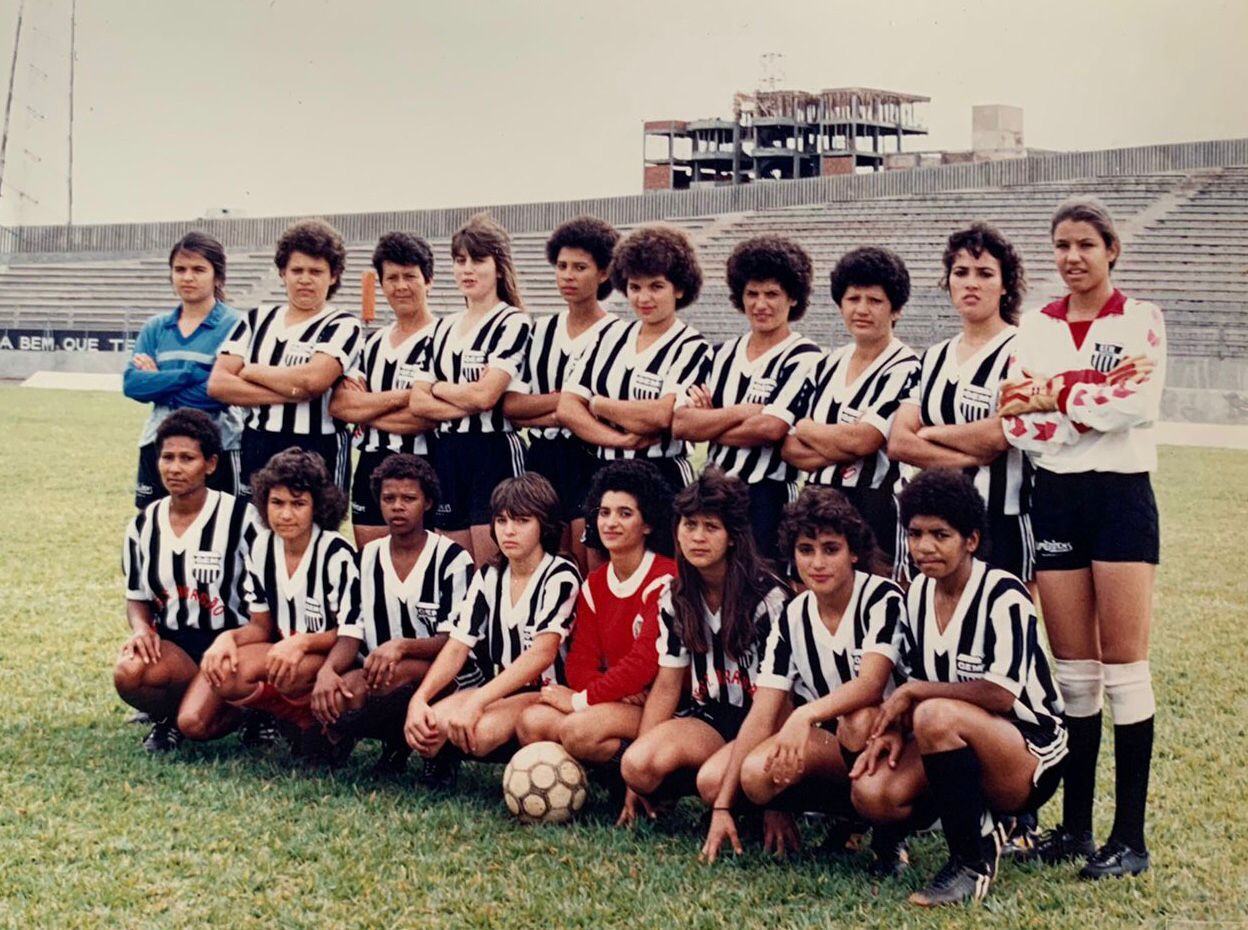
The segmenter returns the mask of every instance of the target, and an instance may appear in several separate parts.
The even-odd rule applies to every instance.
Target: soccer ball
[[[564,823],[582,807],[586,799],[588,786],[585,770],[558,742],[542,741],[523,747],[511,758],[504,771],[502,784],[504,800],[509,810],[523,823]]]

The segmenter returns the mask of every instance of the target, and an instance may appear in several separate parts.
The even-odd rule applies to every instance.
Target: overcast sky
[[[734,91],[758,86],[763,52],[782,53],[783,86],[798,89],[864,85],[929,95],[919,114],[932,132],[921,148],[968,149],[972,104],[1003,103],[1024,108],[1026,144],[1049,149],[1087,149],[1248,135],[1248,3],[1243,0],[1067,0],[1053,3],[934,0],[682,0],[523,0],[432,3],[397,0],[220,0],[197,5],[159,0],[78,0],[74,157],[74,217],[78,223],[192,218],[220,205],[260,215],[398,209],[629,194],[641,190],[642,120],[729,115]],[[66,211],[68,0],[26,0],[0,223],[64,222]],[[18,0],[0,0],[0,88],[7,88]]]

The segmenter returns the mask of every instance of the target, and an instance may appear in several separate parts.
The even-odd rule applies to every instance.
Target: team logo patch
[[[1091,367],[1103,374],[1107,374],[1117,365],[1123,354],[1123,345],[1099,342],[1094,344],[1094,349],[1091,359]]]
[[[312,354],[312,344],[304,342],[296,342],[287,346],[282,357],[282,364],[285,366],[292,366],[305,364],[311,360]]]
[[[193,578],[200,583],[210,584],[219,581],[222,573],[222,556],[219,552],[199,550],[192,553],[191,560],[191,573]]]
[[[433,631],[437,630],[438,618],[438,605],[430,603],[417,603],[415,612],[417,620],[428,630]]]
[[[970,654],[958,654],[956,658],[956,665],[957,671],[960,676],[981,677],[985,671],[985,664],[982,656]]]
[[[643,618],[639,613],[634,619],[632,625],[632,635],[635,640],[640,634],[643,623]]]
[[[322,632],[325,628],[325,618],[320,600],[312,597],[305,597],[303,612],[306,630],[310,633]]]
[[[653,373],[644,371],[634,371],[630,383],[630,399],[637,400],[654,400],[660,397],[663,384],[663,378]]]
[[[995,393],[979,386],[967,384],[963,385],[958,400],[959,410],[966,422],[974,422],[987,417],[991,413]]]
[[[476,349],[468,349],[463,352],[461,363],[460,381],[474,382],[480,379],[486,368],[486,356],[484,352]]]
[[[414,380],[416,372],[418,371],[418,365],[405,363],[397,367],[394,381],[395,389],[398,390],[410,388]]]
[[[777,380],[771,377],[755,376],[750,381],[743,404],[767,404],[775,392],[777,385]]]
[[[840,424],[856,424],[861,418],[861,411],[846,406],[841,408],[838,414],[837,421]]]

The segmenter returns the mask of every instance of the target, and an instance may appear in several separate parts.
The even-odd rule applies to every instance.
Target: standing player
[[[783,509],[796,495],[797,469],[780,458],[781,445],[789,430],[788,420],[764,412],[766,407],[788,408],[803,383],[807,369],[820,357],[818,346],[791,329],[790,323],[802,319],[808,304],[813,273],[811,258],[801,246],[783,237],[766,235],[741,242],[727,260],[727,279],[733,306],[746,314],[750,333],[724,343],[713,353],[707,379],[677,399],[672,435],[683,440],[709,441],[708,462],[747,482],[750,493],[750,522],[761,554],[774,560],[778,554],[777,529]]]
[[[854,806],[873,823],[905,823],[928,791],[934,814],[940,818],[950,857],[925,888],[909,896],[912,903],[931,906],[983,899],[996,873],[999,840],[992,815],[1039,809],[1056,790],[1067,753],[1067,734],[1061,718],[1062,704],[1039,643],[1035,611],[1025,587],[1017,578],[974,558],[986,524],[983,500],[969,477],[957,471],[934,469],[917,476],[900,494],[899,505],[911,556],[922,574],[909,588],[907,601],[910,635],[905,662],[908,680],[883,702],[872,730],[872,741],[852,770]]]
[[[312,689],[318,673],[341,628],[359,625],[358,574],[351,544],[335,531],[346,512],[346,497],[334,483],[319,455],[291,448],[274,456],[252,479],[252,501],[266,529],[258,534],[250,548],[257,584],[249,624],[219,635],[204,655],[203,669],[218,696],[236,706],[269,713],[303,731],[315,723],[310,707]]]
[[[1028,452],[1037,468],[1032,515],[1037,543],[1037,575],[1058,681],[1066,698],[1072,749],[1064,788],[1063,823],[1042,841],[1037,852],[1046,861],[1089,856],[1080,874],[1086,879],[1137,874],[1149,867],[1144,827],[1154,728],[1155,702],[1148,659],[1153,587],[1159,555],[1158,515],[1149,475],[1157,464],[1153,423],[1158,416],[1165,379],[1166,342],[1162,313],[1155,305],[1127,298],[1112,285],[1111,275],[1121,244],[1109,214],[1098,201],[1074,200],[1059,207],[1050,223],[1057,267],[1071,293],[1024,319],[1015,342],[1017,380],[1002,386],[1005,433],[1012,444]],[[1092,811],[1103,698],[1108,700],[1114,721],[1116,800],[1114,823],[1107,842],[1096,850],[1092,838]]]
[[[572,551],[583,571],[589,563],[584,540],[586,494],[599,461],[587,445],[559,423],[556,412],[563,386],[575,359],[595,341],[603,329],[618,322],[618,318],[603,309],[600,302],[611,293],[610,262],[619,234],[608,224],[592,216],[580,216],[558,227],[545,245],[548,262],[554,267],[561,296],[568,303],[565,311],[543,317],[534,324],[525,365],[530,394],[506,394],[505,412],[516,427],[529,427],[530,441],[525,457],[525,467],[548,478],[560,499],[559,519],[566,524],[564,551]]]
[[[824,356],[807,376],[795,399],[787,406],[774,405],[765,412],[782,418],[793,427],[783,447],[782,458],[808,474],[810,483],[835,487],[862,513],[890,564],[896,554],[898,530],[893,492],[899,476],[899,466],[887,456],[886,443],[904,388],[919,362],[913,351],[893,335],[893,327],[911,293],[909,275],[903,260],[889,249],[874,246],[855,249],[843,255],[831,273],[831,292],[854,342]]]
[[[131,520],[123,552],[128,618],[133,634],[122,649],[113,673],[115,686],[122,700],[150,716],[154,724],[143,745],[152,753],[176,749],[184,735],[197,740],[213,739],[232,730],[238,715],[215,695],[198,668],[204,653],[217,635],[245,624],[255,582],[247,556],[247,537],[253,530],[246,505],[231,495],[205,486],[221,456],[219,432],[207,413],[181,408],[161,421],[154,439],[157,467],[168,496],[152,502]]]
[[[499,560],[480,569],[458,611],[445,627],[450,637],[411,699],[405,730],[409,746],[434,763],[425,770],[429,781],[436,785],[452,784],[462,754],[485,759],[514,740],[519,715],[539,699],[539,687],[562,680],[561,647],[571,628],[581,579],[573,563],[555,554],[563,529],[554,517],[559,502],[547,479],[527,472],[500,484],[491,496],[492,527],[500,552]],[[463,688],[438,700],[471,660],[480,672],[480,686]]]
[[[666,581],[675,575],[676,566],[671,557],[671,492],[651,464],[635,460],[611,462],[596,474],[588,496],[587,511],[593,515],[597,534],[610,560],[588,576],[580,591],[576,611],[575,628],[565,664],[566,684],[547,684],[541,690],[541,702],[526,709],[516,730],[522,743],[550,740],[561,742],[570,754],[587,763],[602,764],[615,759],[637,734],[645,696],[657,672],[658,600]]]
[[[1034,574],[1034,541],[1028,512],[1032,470],[1025,455],[1007,443],[996,410],[1000,384],[1007,377],[1025,285],[1023,262],[1010,241],[989,224],[977,223],[950,235],[942,259],[945,272],[941,282],[963,322],[962,333],[928,348],[902,402],[887,443],[891,459],[923,468],[941,467],[965,469],[973,479],[987,506],[988,532],[981,559],[1030,583]],[[908,578],[908,559],[898,557]]]
[[[637,739],[622,757],[621,772],[628,787],[619,823],[626,826],[637,817],[639,803],[652,818],[651,797],[661,789],[667,797],[696,792],[713,808],[713,819],[731,816],[731,807],[717,803],[731,748],[753,699],[762,651],[770,630],[782,615],[789,594],[757,552],[748,523],[749,493],[743,481],[710,467],[675,497],[678,574],[663,591],[659,605],[659,671],[644,707]],[[690,685],[692,702],[686,711],[676,713],[685,681]],[[784,839],[769,832],[768,840],[783,844]]]
[[[675,315],[697,299],[703,279],[693,243],[683,231],[667,226],[649,226],[636,230],[618,244],[611,267],[613,285],[626,294],[637,319],[602,331],[594,345],[583,353],[566,380],[557,411],[559,420],[593,448],[602,460],[641,457],[652,462],[675,492],[693,480],[686,441],[673,438],[671,430],[676,398],[703,380],[710,347],[699,333]]]
[[[321,220],[303,220],[289,227],[278,240],[274,259],[287,291],[288,303],[255,308],[243,316],[220,348],[208,385],[209,394],[222,402],[248,408],[241,448],[240,493],[250,494],[251,477],[277,453],[293,446],[319,454],[331,471],[335,484],[345,493],[349,487],[350,452],[348,431],[329,414],[330,390],[353,366],[362,341],[361,325],[354,316],[327,303],[339,287],[347,253],[338,232]]]
[[[787,510],[779,527],[784,558],[791,559],[806,590],[790,602],[767,639],[753,704],[736,740],[715,807],[732,806],[738,785],[750,801],[766,808],[849,812],[849,769],[866,744],[877,708],[889,688],[906,642],[905,596],[894,583],[858,567],[870,564],[874,541],[867,523],[837,490],[809,485]],[[873,832],[874,873],[893,876],[905,869],[904,836],[878,828]],[[739,851],[740,842],[730,816],[713,821],[704,849],[712,862],[725,838]],[[791,694],[798,707],[786,718]]]
[[[357,425],[356,447],[360,450],[351,490],[352,524],[357,548],[385,535],[386,529],[371,482],[372,472],[393,453],[404,453],[425,456],[430,452],[427,431],[435,424],[413,415],[409,409],[412,384],[432,332],[434,319],[427,305],[427,294],[433,282],[434,258],[428,243],[421,237],[394,231],[381,237],[371,258],[385,297],[396,319],[369,337],[355,367],[337,384],[328,407],[333,418]]]
[[[437,507],[440,487],[431,464],[416,455],[395,452],[371,472],[372,489],[389,534],[366,544],[359,555],[361,625],[342,627],[331,652],[318,673],[312,696],[312,711],[326,727],[328,762],[342,761],[358,737],[376,737],[384,743],[376,771],[387,773],[402,772],[410,752],[403,731],[409,700],[448,638],[441,628],[463,602],[474,571],[470,556],[449,538],[427,530],[425,520]],[[362,668],[356,661],[363,654]]]
[[[169,255],[170,279],[181,303],[171,312],[147,320],[137,337],[132,357],[123,376],[123,393],[133,400],[154,404],[141,433],[135,503],[140,510],[166,493],[159,475],[155,437],[160,423],[176,408],[202,409],[212,417],[221,438],[222,453],[209,479],[209,487],[231,494],[237,493],[239,439],[242,428],[240,412],[208,396],[207,383],[219,346],[237,323],[238,313],[225,304],[226,256],[221,242],[201,232],[190,232],[174,243]]]
[[[523,446],[501,403],[508,392],[528,392],[522,374],[532,325],[521,304],[507,233],[485,214],[478,214],[452,236],[453,277],[467,304],[464,311],[437,320],[412,389],[410,409],[417,417],[438,423],[434,462],[443,494],[435,524],[470,553],[477,565],[483,564],[497,552],[491,527],[490,498],[498,483],[523,471]]]

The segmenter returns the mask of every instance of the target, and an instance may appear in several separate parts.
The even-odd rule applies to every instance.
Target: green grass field
[[[1152,657],[1159,708],[1150,826],[1153,870],[1138,880],[1089,885],[1075,880],[1073,870],[1005,865],[986,906],[924,914],[905,904],[905,895],[941,863],[939,841],[926,837],[914,848],[915,873],[904,885],[871,883],[859,862],[831,864],[810,853],[780,865],[755,852],[710,868],[696,863],[698,811],[683,806],[671,823],[618,832],[601,797],[571,827],[522,828],[502,808],[496,768],[468,767],[456,798],[435,799],[406,784],[369,782],[366,773],[376,748],[361,747],[352,765],[332,778],[292,771],[283,751],[254,757],[231,737],[206,747],[186,744],[174,758],[150,758],[112,690],[109,669],[125,632],[119,559],[121,534],[130,515],[135,441],[144,410],[118,396],[34,390],[0,386],[0,635],[0,926],[28,928],[117,927],[129,928],[550,927],[1037,927],[1178,926],[1186,920],[1248,925],[1248,684],[1244,627],[1248,606],[1240,522],[1248,511],[1248,453],[1164,448],[1157,483],[1163,518],[1163,549]],[[1098,804],[1098,837],[1108,830],[1111,780],[1108,753],[1104,754]]]

